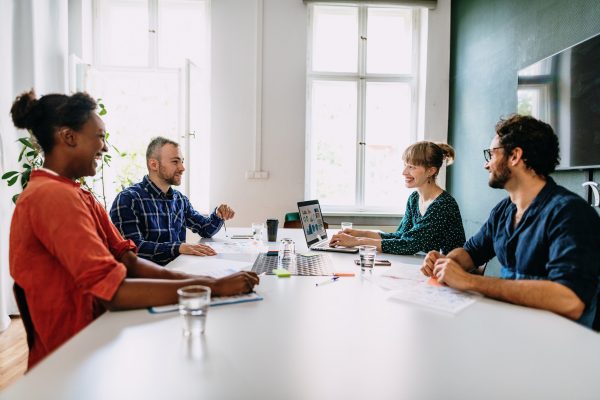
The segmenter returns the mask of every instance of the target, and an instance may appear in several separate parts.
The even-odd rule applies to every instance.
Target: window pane
[[[159,4],[158,27],[158,43],[159,65],[163,67],[183,67],[185,58],[192,60],[199,67],[204,61],[203,56],[208,54],[208,29],[206,2],[195,0],[161,0]]]
[[[333,7],[315,6],[313,14],[313,26],[312,49],[313,47],[312,68],[315,71],[346,72],[356,72],[358,60],[358,8],[354,7]]]
[[[104,65],[127,66],[148,66],[148,6],[146,0],[105,0],[100,3],[99,12],[99,48],[100,64]]]
[[[367,83],[366,104],[366,139],[365,170],[365,206],[370,207],[384,207],[388,209],[403,210],[410,191],[404,187],[402,173],[403,167],[402,154],[405,149],[413,140],[410,133],[410,125],[412,111],[411,90],[409,85],[405,83],[372,83]]]
[[[412,29],[412,10],[401,8],[368,8],[368,14],[367,45],[367,73],[411,74],[412,69]]]
[[[311,195],[319,199],[323,205],[355,205],[356,169],[357,84],[354,82],[312,81],[311,113],[310,117],[311,139]]]
[[[121,185],[128,186],[125,177],[129,177],[134,183],[138,181],[147,173],[145,158],[146,148],[152,137],[163,136],[182,143],[177,134],[179,122],[179,77],[177,72],[119,72],[91,69],[89,91],[96,97],[102,98],[108,112],[103,118],[107,130],[110,134],[109,141],[122,152],[127,152],[127,157],[113,157],[110,168],[105,169],[106,197],[109,208],[117,193],[122,190]]]

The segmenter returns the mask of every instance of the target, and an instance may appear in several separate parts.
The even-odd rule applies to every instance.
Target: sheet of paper
[[[437,280],[429,278],[422,274],[419,267],[411,265],[398,266],[389,271],[366,278],[383,289],[389,291],[388,298],[397,301],[407,302],[429,308],[434,309],[452,314],[456,314],[476,301],[480,296],[470,293],[459,291],[448,287],[437,282]]]
[[[427,277],[420,272],[419,268],[412,266],[400,266],[381,274],[374,275],[366,278],[378,286],[386,290],[395,290],[403,288],[407,286],[411,286],[417,283],[426,281]]]
[[[233,261],[213,258],[208,262],[189,264],[173,268],[175,270],[195,275],[210,276],[216,278],[220,278],[242,270],[249,270],[253,263],[247,262]]]
[[[474,294],[460,291],[447,287],[433,286],[429,284],[420,282],[412,285],[406,285],[404,288],[390,292],[389,298],[398,301],[407,302],[442,311],[452,314],[456,314],[467,307],[473,304],[479,296]]]
[[[211,246],[218,254],[256,254],[267,251],[268,247],[261,242],[251,239],[233,239],[225,241],[207,241],[202,243]]]

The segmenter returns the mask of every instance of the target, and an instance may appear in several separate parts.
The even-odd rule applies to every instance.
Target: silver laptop
[[[324,251],[348,253],[358,253],[358,248],[336,247],[329,247],[329,240],[325,229],[321,209],[318,200],[310,200],[308,201],[298,202],[298,207],[301,221],[307,244],[310,250],[319,251]]]

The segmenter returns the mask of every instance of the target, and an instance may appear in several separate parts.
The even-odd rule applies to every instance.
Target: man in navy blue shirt
[[[160,265],[165,265],[180,254],[203,256],[216,255],[215,251],[208,245],[185,243],[186,227],[203,237],[211,237],[218,232],[226,220],[233,218],[235,213],[227,204],[221,204],[207,217],[194,210],[187,197],[171,187],[181,185],[181,178],[184,171],[183,159],[178,143],[158,136],[152,140],[147,148],[146,159],[149,173],[142,181],[127,188],[117,195],[111,208],[110,217],[115,225],[126,239],[130,239],[138,246],[138,256],[151,260]]]
[[[516,304],[552,311],[591,328],[595,316],[600,274],[600,219],[597,213],[579,196],[556,184],[549,174],[553,172],[559,161],[558,139],[549,125],[529,116],[514,115],[496,124],[496,132],[489,149],[484,149],[485,167],[489,172],[489,185],[494,188],[504,188],[510,196],[496,205],[480,231],[466,242],[463,248],[455,249],[445,256],[435,251],[428,253],[421,269],[425,275],[437,277],[438,281],[456,289],[475,291],[490,297]],[[470,274],[466,271],[491,260],[495,255],[502,265],[501,279]]]

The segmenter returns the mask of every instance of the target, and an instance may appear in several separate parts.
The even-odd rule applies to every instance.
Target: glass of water
[[[260,223],[252,223],[251,228],[253,236],[254,239],[258,241],[262,241],[262,237],[264,228],[264,224]]]
[[[341,231],[344,231],[346,229],[352,229],[353,225],[352,222],[341,222]]]
[[[278,268],[288,269],[294,265],[296,260],[295,247],[295,243],[291,238],[285,238],[280,241],[278,255]]]
[[[204,333],[206,324],[206,320],[208,309],[210,303],[211,291],[210,287],[199,285],[192,285],[180,288],[177,292],[179,297],[179,312],[182,317],[183,327],[183,332],[184,336],[198,336]]]
[[[377,250],[377,247],[372,245],[362,245],[358,247],[359,251],[361,271],[363,272],[368,271],[372,271],[374,266],[374,262]]]

